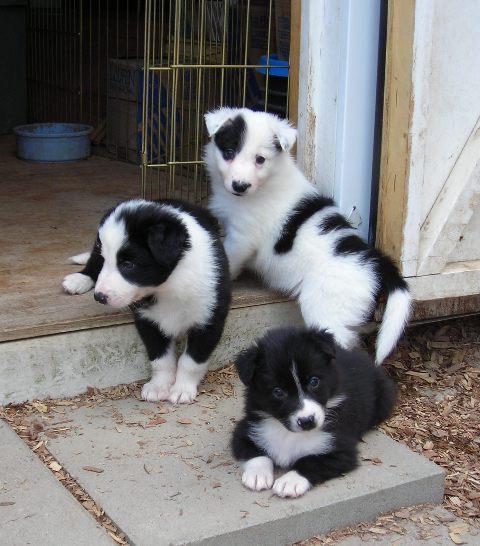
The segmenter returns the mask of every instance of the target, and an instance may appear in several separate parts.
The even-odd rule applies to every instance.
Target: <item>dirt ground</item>
[[[443,467],[446,472],[446,491],[443,506],[469,526],[480,527],[480,316],[476,316],[409,328],[397,351],[385,362],[385,369],[397,381],[399,394],[398,405],[391,419],[381,427],[384,432]],[[0,409],[0,417],[9,423],[61,482],[106,529],[117,543],[126,544],[125,536],[116,528],[102,510],[78,485],[53,458],[41,438],[42,427],[41,417],[63,405],[80,405],[97,403],[99,399],[117,399],[131,396],[139,398],[140,385],[134,384],[99,390],[93,388],[86,394],[69,400],[39,401]],[[316,537],[300,543],[305,546],[332,544],[351,536],[360,537],[363,541],[372,542],[391,532],[400,537],[408,531],[404,524],[407,519],[414,521],[420,518],[426,526],[425,537],[428,537],[428,526],[438,522],[438,516],[419,516],[419,509],[413,508],[382,516],[375,522],[366,523],[353,528],[335,532],[325,537]],[[220,389],[222,395],[228,396],[232,387],[229,381],[235,370],[230,366],[219,371],[210,373],[204,386],[206,390]],[[453,533],[452,543],[462,544],[461,535]],[[39,422],[31,421],[32,414],[38,414]],[[371,348],[374,339],[369,339],[366,344]]]

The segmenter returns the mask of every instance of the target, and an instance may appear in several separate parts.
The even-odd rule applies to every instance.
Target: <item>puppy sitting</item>
[[[386,298],[385,312],[377,340],[376,361],[379,365],[393,349],[403,331],[410,313],[411,299],[406,282],[392,261],[378,250],[367,245],[329,197],[323,196],[318,189],[307,180],[291,156],[290,151],[296,140],[296,131],[288,122],[268,113],[241,109],[221,108],[205,115],[206,124],[211,140],[206,146],[204,157],[211,183],[210,209],[222,222],[225,233],[225,247],[233,279],[245,268],[253,269],[268,286],[297,298],[306,325],[331,332],[339,346],[350,350],[358,344],[358,328],[369,321],[379,297]]]
[[[239,355],[236,365],[240,378],[246,386],[245,416],[237,425],[233,435],[232,446],[234,458],[244,462],[242,481],[247,488],[254,490],[271,489],[279,497],[299,497],[315,485],[353,470],[357,465],[357,445],[364,434],[387,418],[393,409],[395,398],[395,385],[380,368],[375,367],[368,356],[360,351],[348,352],[335,346],[331,335],[311,329],[277,329],[269,332],[256,344]],[[274,465],[291,470],[274,481]]]
[[[230,286],[227,259],[220,239],[216,220],[205,210],[183,202],[171,200],[157,201],[134,200],[122,203],[107,213],[100,224],[96,241],[91,254],[77,256],[76,263],[87,263],[81,272],[68,275],[62,280],[66,293],[77,294],[86,292],[95,286],[94,300],[118,308],[130,306],[134,314],[136,327],[145,345],[152,367],[152,379],[142,388],[142,397],[148,401],[169,400],[174,403],[189,403],[196,397],[198,385],[207,371],[209,358],[221,337],[230,302]],[[188,337],[186,348],[176,365],[174,338],[186,333]]]

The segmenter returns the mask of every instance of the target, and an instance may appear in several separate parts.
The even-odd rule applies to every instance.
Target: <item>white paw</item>
[[[251,490],[258,491],[271,488],[274,482],[273,463],[268,457],[259,456],[249,460],[244,465],[244,471],[242,477],[242,482],[244,486]]]
[[[306,493],[311,487],[310,482],[304,477],[299,474],[295,471],[290,471],[285,474],[276,480],[273,485],[273,492],[280,497],[289,497],[293,498],[298,497]]]
[[[181,380],[177,380],[171,388],[170,393],[169,400],[174,404],[190,403],[196,398],[198,390],[198,386],[196,382]]]
[[[70,294],[82,294],[87,292],[93,288],[94,284],[93,280],[88,276],[81,273],[74,273],[66,276],[63,280],[62,285],[65,291]]]
[[[90,257],[90,252],[86,252],[73,256],[72,255],[69,259],[70,263],[76,264],[79,265],[86,265]]]
[[[155,402],[169,399],[172,381],[165,380],[161,380],[157,378],[146,383],[142,388],[141,397],[148,402]]]

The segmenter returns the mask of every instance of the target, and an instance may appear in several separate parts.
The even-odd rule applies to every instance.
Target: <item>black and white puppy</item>
[[[379,251],[368,246],[336,207],[332,199],[323,196],[317,188],[307,180],[291,156],[290,151],[296,140],[296,131],[289,122],[268,113],[241,109],[222,108],[206,114],[205,119],[211,140],[205,148],[205,161],[212,185],[210,209],[222,222],[226,236],[224,242],[233,278],[245,267],[255,270],[269,286],[297,298],[306,326],[329,330],[343,348],[350,349],[358,345],[358,328],[369,321],[379,296],[385,296],[386,307],[377,342],[376,361],[379,365],[393,349],[403,331],[410,312],[411,300],[407,285],[392,261]]]
[[[395,400],[395,386],[381,368],[375,366],[367,354],[358,350],[349,352],[336,347],[331,334],[311,329],[277,329],[269,332],[255,345],[240,354],[235,363],[240,377],[246,387],[244,417],[237,425],[233,435],[232,448],[234,457],[243,462],[242,483],[251,490],[272,489],[279,497],[299,497],[315,485],[353,470],[357,465],[357,444],[366,432],[390,416]],[[274,466],[291,469],[274,481]]]
[[[207,210],[180,201],[172,200],[155,201],[133,200],[122,203],[107,213],[100,224],[94,248],[90,255],[80,255],[72,259],[78,263],[87,261],[82,272],[67,275],[63,281],[64,290],[71,294],[85,293],[95,286],[94,297],[98,302],[120,308],[130,306],[133,311],[137,329],[146,347],[152,367],[152,379],[142,388],[142,397],[148,401],[169,400],[174,403],[189,403],[195,398],[199,383],[207,371],[209,358],[221,337],[230,302],[230,285],[227,260],[219,234],[217,222]],[[184,334],[188,336],[186,347],[177,364],[174,339]]]

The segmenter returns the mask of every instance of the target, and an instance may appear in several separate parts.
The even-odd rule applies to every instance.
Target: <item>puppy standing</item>
[[[230,302],[230,285],[227,260],[219,235],[216,221],[206,210],[178,201],[170,200],[156,201],[135,200],[122,203],[107,213],[100,225],[94,247],[83,270],[65,277],[63,284],[65,291],[72,294],[88,292],[95,284],[95,299],[101,303],[121,308],[131,306],[134,314],[136,327],[146,347],[152,366],[152,379],[142,388],[142,397],[147,401],[169,400],[175,403],[189,403],[196,397],[198,385],[207,371],[209,358],[221,337]],[[186,333],[188,337],[186,347],[177,364],[174,349],[174,338]]]
[[[393,349],[409,316],[411,300],[406,283],[391,260],[362,241],[347,220],[341,215],[331,199],[325,197],[304,177],[289,153],[296,139],[296,131],[288,122],[270,114],[243,109],[223,108],[205,115],[208,132],[212,138],[205,150],[205,161],[212,184],[211,211],[222,221],[226,236],[225,246],[233,279],[246,267],[256,270],[268,285],[298,298],[306,325],[329,330],[342,347],[351,348],[358,343],[358,328],[369,319],[379,296],[383,293],[388,299],[376,347],[376,361],[379,365]]]
[[[331,335],[313,330],[299,329],[270,330],[258,344],[241,353],[236,363],[240,378],[246,384],[245,414],[234,430],[232,445],[234,457],[244,462],[242,483],[251,490],[273,489],[274,494],[283,497],[298,497],[315,485],[348,472],[357,466],[357,446],[363,434],[386,419],[391,413],[395,398],[395,386],[381,368],[375,367],[367,355],[359,351],[348,352],[335,348]],[[274,481],[273,466],[292,469]]]

